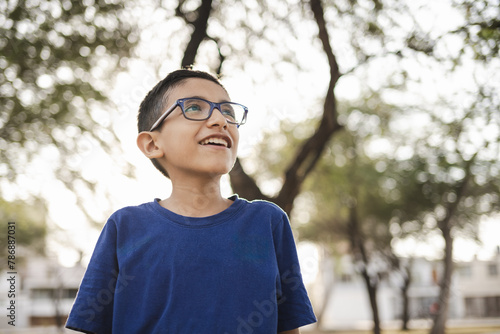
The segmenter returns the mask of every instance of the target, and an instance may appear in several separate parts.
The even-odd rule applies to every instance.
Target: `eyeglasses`
[[[150,132],[158,128],[168,115],[172,113],[178,105],[181,109],[183,114],[186,119],[196,121],[202,121],[210,118],[214,109],[215,108],[219,110],[228,123],[234,124],[238,127],[246,122],[247,112],[248,114],[248,108],[238,103],[228,102],[215,103],[201,98],[191,97],[193,98],[186,98],[178,99],[171,107],[167,109],[153,125],[150,130]]]

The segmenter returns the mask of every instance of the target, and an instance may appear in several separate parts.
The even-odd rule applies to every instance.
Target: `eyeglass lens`
[[[210,113],[210,104],[206,101],[199,99],[187,99],[183,101],[183,108],[185,116],[189,119],[198,120],[203,120],[208,118]],[[244,117],[245,111],[244,107],[238,104],[229,102],[225,102],[220,104],[220,111],[222,114],[229,122],[238,124],[242,122]]]

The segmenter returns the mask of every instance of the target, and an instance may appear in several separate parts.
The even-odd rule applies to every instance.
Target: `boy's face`
[[[163,154],[158,160],[165,167],[172,181],[179,176],[185,177],[191,175],[198,177],[203,175],[208,176],[218,176],[228,173],[231,169],[235,162],[239,139],[239,133],[236,125],[228,123],[218,109],[214,109],[212,115],[208,120],[198,121],[189,120],[184,117],[180,107],[176,107],[174,111],[167,117],[159,129],[153,132],[156,136],[156,143]],[[230,101],[228,94],[221,86],[208,80],[199,78],[188,78],[169,93],[166,105],[168,108],[181,98],[196,97],[205,99],[212,102]]]

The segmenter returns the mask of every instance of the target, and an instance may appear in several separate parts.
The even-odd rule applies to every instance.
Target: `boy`
[[[249,202],[235,195],[224,199],[220,192],[220,177],[229,172],[235,162],[239,138],[238,127],[245,122],[248,110],[242,105],[231,102],[227,92],[220,82],[208,73],[190,70],[180,70],[171,73],[150,91],[140,106],[138,120],[139,134],[137,140],[138,147],[172,183],[172,192],[169,198],[119,210],[111,216],[102,231],[67,322],[67,328],[87,333],[175,333],[198,334],[300,333],[298,328],[316,321],[302,281],[293,238],[286,214],[274,204],[263,201]]]

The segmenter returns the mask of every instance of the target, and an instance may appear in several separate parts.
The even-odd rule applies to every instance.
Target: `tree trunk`
[[[235,164],[232,169],[230,173],[230,177],[231,185],[234,191],[240,195],[248,200],[253,200],[257,199],[272,200],[263,194],[260,189],[257,185],[255,181],[244,171],[239,159],[237,157]]]
[[[284,182],[277,196],[273,198],[266,197],[260,191],[254,180],[246,174],[238,161],[236,167],[230,174],[231,185],[234,191],[240,195],[250,200],[260,198],[267,199],[277,204],[289,215],[293,208],[293,203],[300,190],[302,184],[309,173],[313,170],[320,158],[328,142],[334,133],[342,128],[337,121],[337,104],[334,92],[334,89],[341,75],[330,42],[330,38],[326,27],[326,23],[324,17],[324,11],[320,0],[310,0],[310,6],[318,27],[318,36],[323,46],[329,65],[330,81],[323,106],[323,115],[318,127],[313,135],[301,144],[294,159],[288,167],[284,174]]]
[[[351,251],[353,255],[355,263],[359,263],[362,267],[360,271],[364,281],[369,297],[370,305],[372,310],[373,328],[373,334],[381,334],[379,313],[377,299],[378,277],[371,277],[368,271],[369,260],[365,247],[357,216],[357,211],[356,204],[352,203],[351,204],[348,224],[348,228],[351,246]]]
[[[444,226],[440,228],[445,240],[445,255],[443,261],[444,269],[443,276],[440,282],[440,291],[438,301],[438,307],[430,333],[431,334],[444,334],[445,332],[449,306],[449,300],[451,283],[453,268],[453,260],[452,256],[453,250],[453,239],[451,235],[451,229],[448,223]]]
[[[368,292],[370,304],[372,310],[373,326],[373,334],[381,334],[380,320],[377,300],[378,282],[378,278],[372,279],[372,278],[367,271],[367,263],[366,263],[361,273],[365,283]]]
[[[465,168],[465,176],[462,180],[453,190],[456,195],[456,200],[446,205],[446,214],[444,218],[438,222],[438,227],[441,232],[445,242],[445,252],[443,262],[443,276],[440,282],[440,289],[438,301],[438,309],[431,329],[430,334],[444,334],[445,332],[449,306],[449,299],[451,286],[451,282],[453,270],[453,243],[452,228],[458,206],[465,193],[469,180],[472,176],[471,167],[476,158],[479,151],[477,151],[470,160],[467,161]]]
[[[176,10],[176,15],[183,18],[184,20],[194,28],[187,46],[186,47],[183,58],[180,65],[184,68],[192,66],[194,64],[198,49],[200,45],[207,36],[207,32],[208,22],[210,15],[212,7],[212,0],[202,0],[200,5],[196,11],[196,19],[192,21],[188,20],[186,14],[182,12],[181,7],[184,1],[179,1],[179,4]]]
[[[402,299],[403,303],[402,318],[402,330],[406,331],[410,329],[408,326],[410,318],[409,299],[408,292],[411,284],[412,278],[411,267],[412,263],[411,262],[403,268],[404,272],[404,281],[401,290]]]

